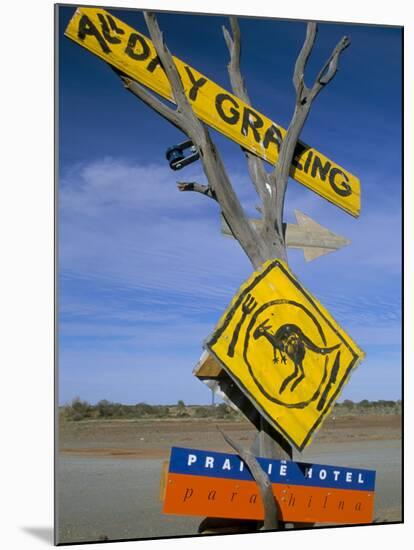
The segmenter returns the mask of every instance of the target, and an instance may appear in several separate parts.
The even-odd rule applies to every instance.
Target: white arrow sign
[[[289,248],[303,248],[305,260],[309,262],[321,256],[339,249],[350,244],[351,241],[330,231],[316,222],[308,216],[298,210],[294,210],[297,222],[297,224],[286,224],[286,243]],[[221,215],[221,231],[225,236],[234,237],[228,225]],[[262,223],[262,219],[249,219],[259,230]]]

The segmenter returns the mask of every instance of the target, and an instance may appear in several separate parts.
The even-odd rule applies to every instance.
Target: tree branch
[[[159,27],[155,14],[152,12],[148,12],[144,11],[144,17],[152,40],[156,48],[159,59],[169,81],[171,86],[174,99],[178,107],[178,111],[183,113],[185,117],[185,124],[193,125],[195,116],[185,94],[184,88],[178,71],[176,67],[172,56],[166,45],[163,35]]]
[[[265,514],[263,528],[266,530],[275,529],[279,529],[279,523],[278,516],[279,508],[273,493],[272,485],[268,476],[264,470],[263,470],[252,452],[237,444],[230,436],[226,434],[217,426],[218,429],[226,441],[237,453],[246,464],[250,470],[260,490],[262,500]]]
[[[177,182],[177,187],[179,191],[183,192],[188,191],[192,191],[200,193],[212,199],[217,200],[215,193],[209,185],[205,185],[194,182]]]
[[[309,22],[307,26],[307,31],[305,41],[295,64],[293,79],[293,83],[295,88],[297,100],[302,98],[302,95],[304,90],[308,91],[304,81],[304,76],[305,68],[314,44],[317,32],[317,28],[316,23]]]
[[[304,72],[316,38],[317,28],[316,23],[308,22],[307,31],[304,43],[295,65],[293,80],[296,93],[295,109],[290,123],[279,152],[279,159],[271,177],[277,188],[274,206],[275,212],[275,223],[279,234],[283,234],[283,212],[286,189],[289,175],[292,168],[292,164],[298,139],[308,116],[314,100],[322,88],[331,81],[337,70],[340,53],[351,43],[346,36],[340,41],[323,67],[311,89],[306,86],[304,80]]]
[[[184,127],[185,125],[183,118],[177,110],[171,109],[139,83],[123,75],[119,75],[124,84],[124,87],[130,92],[141,100],[150,107],[155,110],[180,130],[185,131]]]
[[[230,60],[228,66],[228,70],[233,92],[241,99],[250,105],[251,103],[244,81],[244,79],[241,74],[240,62],[241,52],[241,46],[240,29],[238,23],[237,17],[233,16],[229,17],[232,35],[223,24],[222,28],[224,37],[230,54]]]
[[[340,54],[350,45],[350,37],[344,36],[339,42],[333,51],[331,55],[320,72],[317,77],[314,85],[312,89],[312,99],[314,99],[321,89],[331,81],[335,75],[338,69],[339,59]]]
[[[202,164],[210,186],[214,192],[221,207],[223,213],[233,233],[256,269],[269,258],[267,247],[247,218],[228,177],[222,160],[215,146],[205,125],[200,122],[194,113],[185,93],[181,79],[171,54],[166,46],[154,13],[144,12],[144,16],[153,42],[160,60],[171,86],[173,95],[178,107],[177,111],[182,129],[197,146]],[[159,111],[159,107],[153,103],[152,107]]]
[[[232,36],[225,26],[222,27],[223,33],[230,55],[230,62],[227,66],[233,93],[250,106],[251,103],[240,68],[241,45],[240,30],[238,23],[237,17],[231,15],[230,22]],[[257,192],[261,198],[264,205],[269,196],[269,191],[266,187],[267,175],[262,159],[246,150],[244,150],[248,165],[250,176]]]

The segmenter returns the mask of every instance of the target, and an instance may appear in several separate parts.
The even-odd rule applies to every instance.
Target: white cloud
[[[116,285],[121,289],[134,289],[143,291],[172,292],[199,302],[230,299],[237,287],[248,273],[249,263],[236,242],[223,237],[220,232],[219,210],[216,203],[195,193],[178,193],[169,169],[157,166],[142,167],[109,159],[82,168],[63,181],[61,197],[60,246],[60,271],[64,281],[70,278],[100,281],[101,284]]]
[[[172,384],[170,368],[176,368],[187,376],[200,355],[202,343],[242,282],[252,273],[250,263],[236,242],[221,235],[217,203],[195,193],[179,193],[174,183],[178,179],[205,181],[197,166],[176,175],[167,166],[153,165],[143,166],[117,159],[108,158],[74,168],[62,178],[60,197],[59,254],[61,285],[61,386],[65,391],[65,399],[80,393],[84,383],[89,389],[86,397],[117,399],[114,395],[107,395],[103,388],[113,388],[117,394],[133,380],[142,375],[138,401],[145,398],[155,381],[148,374],[148,370]],[[318,222],[353,241],[350,247],[306,265],[298,252],[290,253],[292,270],[310,291],[315,294],[360,346],[400,346],[400,297],[398,293],[399,257],[398,234],[400,214],[397,208],[386,209],[384,204],[376,204],[355,220],[312,193],[294,185],[290,187],[286,209],[288,221],[292,221],[292,208],[299,208]],[[255,196],[245,174],[232,174],[243,201],[252,210]],[[98,394],[93,388],[93,381],[103,373]],[[380,371],[387,377],[387,368],[392,362],[383,360]],[[365,381],[365,370],[353,376]],[[373,362],[367,357],[369,371],[373,372]],[[177,387],[177,400],[183,396]],[[197,390],[195,396],[205,395]]]
[[[195,193],[178,193],[174,184],[177,175],[167,167],[155,165],[143,166],[116,159],[107,158],[74,169],[62,180],[60,235],[60,268],[63,284],[69,280],[97,281],[101,286],[122,291],[140,291],[140,304],[157,305],[167,293],[170,306],[185,307],[189,312],[221,310],[251,271],[250,263],[236,242],[221,236],[217,203]],[[332,307],[334,315],[354,323],[400,321],[400,297],[395,294],[395,286],[384,302],[384,289],[371,290],[380,281],[385,281],[400,269],[399,247],[390,245],[396,239],[400,213],[395,209],[387,213],[387,224],[382,223],[386,215],[383,208],[372,210],[355,220],[310,192],[299,193],[297,188],[293,187],[288,201],[331,229],[352,239],[350,246],[305,266],[299,254],[291,254],[293,270],[310,290],[316,294],[327,307]],[[232,177],[243,191],[245,200],[254,197],[244,176]],[[195,167],[186,179],[203,180]]]

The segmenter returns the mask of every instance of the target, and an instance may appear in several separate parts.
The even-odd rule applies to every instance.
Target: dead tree
[[[293,79],[296,96],[294,111],[288,129],[280,147],[278,161],[275,167],[268,173],[262,160],[248,151],[244,151],[251,179],[259,198],[263,222],[261,229],[256,229],[248,219],[234,190],[218,151],[205,124],[196,117],[186,96],[179,74],[160,30],[154,13],[144,12],[145,20],[161,64],[171,86],[176,108],[171,108],[137,82],[122,74],[121,77],[127,89],[188,136],[198,150],[208,185],[192,182],[178,182],[179,191],[196,191],[216,200],[229,227],[256,270],[269,259],[278,258],[287,261],[286,248],[283,224],[283,214],[286,189],[298,139],[316,96],[333,78],[337,70],[340,55],[350,42],[348,37],[343,37],[333,51],[310,88],[305,83],[304,72],[316,38],[317,26],[313,21],[308,23],[305,41],[295,64]],[[228,69],[233,93],[246,103],[251,105],[240,67],[240,32],[237,18],[230,17],[231,32],[223,27],[224,36],[230,55]],[[263,419],[258,440],[261,456],[272,458],[292,458],[292,450],[287,441]],[[226,440],[253,465],[254,475],[264,498],[267,528],[275,527],[275,509],[269,502],[269,481],[266,474],[255,467],[249,452],[239,449],[226,435]]]

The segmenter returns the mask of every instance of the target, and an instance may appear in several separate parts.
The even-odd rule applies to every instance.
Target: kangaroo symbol
[[[340,344],[331,347],[321,348],[314,344],[303,332],[296,324],[283,324],[274,334],[269,331],[273,326],[267,324],[269,320],[268,318],[255,329],[252,338],[257,339],[263,336],[270,342],[273,348],[274,357],[273,362],[278,363],[278,352],[279,352],[282,363],[286,364],[286,357],[284,353],[294,362],[294,372],[284,379],[279,390],[279,394],[283,393],[289,383],[293,381],[290,389],[291,393],[295,388],[305,377],[303,366],[303,362],[307,349],[319,354],[324,355],[333,351],[338,348]]]

